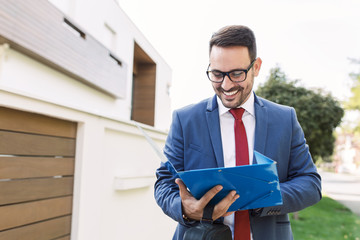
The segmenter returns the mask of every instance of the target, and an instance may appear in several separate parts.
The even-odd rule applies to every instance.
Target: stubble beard
[[[231,91],[239,90],[238,91],[236,94],[236,98],[229,101],[224,97],[224,91],[221,87],[216,88],[215,91],[217,95],[220,99],[223,105],[227,108],[236,108],[242,105],[248,98],[251,92],[251,90],[247,92],[245,92],[245,88],[239,86],[236,88],[232,88]]]
[[[216,94],[220,99],[223,105],[227,108],[236,108],[242,105],[249,97],[252,92],[253,85],[254,81],[254,74],[248,75],[248,79],[244,80],[246,81],[250,81],[250,83],[245,85],[245,87],[238,85],[225,92],[231,92],[237,90],[239,91],[235,94],[236,96],[235,98],[229,101],[224,97],[224,90],[221,86],[221,85],[217,87],[213,84],[213,88]]]

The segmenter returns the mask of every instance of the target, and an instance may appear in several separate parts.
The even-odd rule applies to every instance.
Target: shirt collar
[[[253,91],[250,95],[249,99],[244,103],[240,106],[239,105],[239,109],[241,107],[245,109],[248,113],[255,117],[254,102],[254,94]],[[218,105],[219,113],[220,116],[224,114],[229,113],[230,108],[226,108],[222,103],[219,97],[217,95],[217,101]]]

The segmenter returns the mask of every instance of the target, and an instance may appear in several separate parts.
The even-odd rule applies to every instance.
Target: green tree
[[[310,90],[300,86],[298,86],[298,80],[293,81],[289,80],[285,74],[278,66],[270,70],[270,75],[267,81],[257,89],[256,94],[267,99],[277,103],[294,107],[297,113],[298,119],[304,131],[305,136],[314,160],[315,161],[320,157],[326,160],[333,154],[335,138],[332,131],[339,125],[344,114],[344,111],[337,100],[334,99],[330,94],[326,94],[319,90]]]
[[[356,73],[351,73],[350,76],[352,78],[353,82],[353,87],[352,85],[351,91],[352,95],[346,103],[345,101],[345,109],[350,110],[360,111],[360,72]],[[360,120],[357,124],[357,127],[354,128],[355,132],[360,133]],[[354,59],[351,61],[357,64],[360,64],[360,60],[354,60]]]

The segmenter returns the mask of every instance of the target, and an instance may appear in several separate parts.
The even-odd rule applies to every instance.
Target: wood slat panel
[[[137,64],[137,73],[134,79],[133,94],[132,120],[138,121],[152,126],[154,125],[155,103],[155,96],[156,74],[156,64]]]
[[[76,138],[76,123],[65,121],[31,113],[0,107],[0,240],[7,240],[24,239],[29,240],[70,239],[70,233],[73,189],[74,161]]]
[[[20,180],[8,181],[0,181],[0,205],[36,200],[69,195],[72,195],[73,191],[73,177],[66,177],[62,178],[55,178],[33,179]]]
[[[0,232],[0,240],[13,240],[17,239],[22,240],[24,239],[29,240],[46,240],[53,239],[57,237],[63,236],[70,233],[71,225],[71,216],[66,216],[59,218],[26,226],[22,227],[13,229],[6,231]]]
[[[27,178],[46,177],[55,176],[74,175],[74,158],[57,158],[35,157],[0,157],[0,179],[12,179]]]
[[[126,90],[127,64],[123,62],[119,67],[109,55],[110,51],[90,35],[86,33],[86,39],[77,36],[67,29],[64,25],[64,14],[60,11],[47,0],[36,0],[36,8],[32,1],[12,0],[0,0],[1,11],[0,12],[0,43],[10,43],[11,48],[26,54],[35,59],[72,77],[113,96],[118,97],[125,97]]]
[[[39,201],[20,204],[10,205],[0,207],[0,217],[1,215],[0,224],[0,231],[33,223],[54,218],[61,216],[70,215],[72,210],[72,196],[67,196],[67,197],[44,200]]]
[[[51,156],[75,156],[75,139],[63,138],[47,136],[27,134],[23,133],[0,131],[0,154],[16,155],[20,155]]]
[[[72,138],[76,138],[76,133],[77,127],[76,123],[54,118],[48,117],[43,115],[26,112],[16,110],[3,107],[0,107],[0,129],[5,129],[14,131],[32,133],[36,133],[46,135],[59,136]]]

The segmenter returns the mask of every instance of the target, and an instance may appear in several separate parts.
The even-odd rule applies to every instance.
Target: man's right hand
[[[192,196],[192,194],[188,191],[186,186],[181,179],[177,178],[179,179],[174,180],[179,187],[180,191],[180,196],[182,200],[183,213],[187,218],[200,221],[203,215],[203,211],[205,207],[216,194],[222,190],[222,186],[218,185],[209,190],[202,198],[198,200]],[[215,205],[212,218],[214,220],[218,219],[218,218],[227,216],[232,214],[234,212],[226,212],[229,208],[236,200],[239,196],[236,191],[232,191],[216,205]]]

